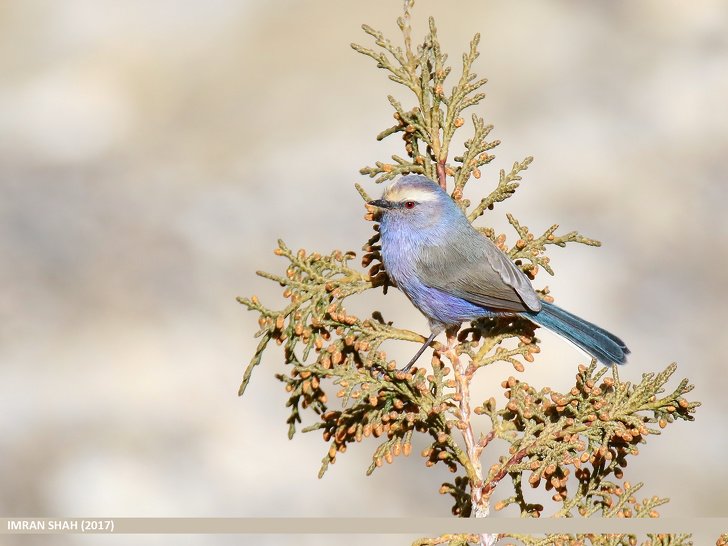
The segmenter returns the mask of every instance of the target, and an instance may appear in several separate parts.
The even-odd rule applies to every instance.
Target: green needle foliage
[[[504,546],[651,546],[692,546],[689,535],[680,534],[676,535],[664,534],[648,534],[645,539],[640,540],[636,535],[622,534],[603,535],[593,534],[553,534],[545,536],[513,535],[498,535],[497,539],[506,539],[500,543]],[[412,546],[436,546],[440,545],[457,546],[466,546],[480,543],[480,536],[464,534],[451,534],[430,539],[426,538],[414,542]]]
[[[693,387],[684,379],[672,390],[665,389],[676,368],[673,363],[660,373],[646,373],[638,384],[620,381],[616,367],[579,366],[573,387],[563,394],[547,387],[537,388],[511,376],[502,382],[504,404],[492,397],[481,404],[471,400],[469,386],[480,368],[508,364],[521,373],[540,350],[533,323],[517,317],[478,320],[450,334],[449,345],[436,344],[431,365],[402,373],[380,348],[388,339],[421,344],[428,336],[394,326],[374,309],[369,318],[356,317],[346,311],[347,300],[373,290],[387,291],[389,281],[381,260],[377,223],[371,238],[363,246],[362,269],[353,263],[355,253],[336,251],[329,254],[292,250],[279,240],[275,253],[285,260],[285,274],[257,273],[281,286],[288,302],[283,308],[266,306],[255,296],[238,300],[259,315],[259,345],[244,375],[239,394],[244,394],[254,368],[260,364],[272,341],[281,346],[289,372],[278,376],[289,394],[289,434],[292,438],[306,414],[314,421],[302,431],[318,431],[327,445],[319,473],[321,477],[349,446],[373,436],[376,445],[367,474],[396,457],[411,453],[413,434],[428,436],[430,445],[421,453],[427,466],[443,464],[456,475],[439,492],[452,497],[452,512],[459,516],[485,516],[491,508],[514,511],[523,517],[558,516],[657,517],[656,508],[668,500],[655,497],[638,500],[641,484],[622,481],[629,456],[638,455],[638,446],[676,420],[691,420],[698,403],[684,398]],[[462,59],[460,75],[448,89],[448,78],[453,71],[439,45],[434,19],[421,45],[413,48],[407,1],[404,16],[397,20],[405,43],[400,47],[369,26],[362,27],[374,39],[375,49],[352,44],[353,49],[369,57],[408,91],[409,105],[389,95],[396,123],[376,136],[379,140],[399,134],[404,143],[404,154],[360,170],[380,183],[408,173],[422,173],[439,182],[473,221],[513,195],[532,159],[515,162],[509,172],[500,170],[486,195],[471,201],[463,196],[469,180],[482,178],[481,168],[489,164],[499,141],[487,139],[492,128],[477,113],[471,116],[472,132],[459,155],[450,155],[454,134],[465,127],[464,110],[481,104],[485,81],[472,73],[480,36],[475,35]],[[533,280],[541,268],[553,276],[547,249],[575,242],[598,247],[600,243],[574,232],[559,235],[555,224],[537,236],[510,214],[506,215],[515,232],[515,242],[508,247],[505,235],[479,226]],[[566,544],[632,544],[632,538],[567,537],[563,535],[544,542],[514,536],[523,544],[550,544],[557,539]],[[529,499],[529,489],[548,490],[554,504],[548,508]],[[480,462],[485,448],[502,453],[496,464],[484,471]],[[496,502],[492,495],[506,477],[516,493]],[[475,437],[474,419],[487,418],[489,432]],[[450,536],[450,544],[466,544],[469,538]],[[538,291],[543,300],[553,301],[546,286]],[[355,185],[363,200],[370,200],[365,189]],[[658,544],[684,544],[675,537]],[[368,210],[366,218],[376,222],[375,210]]]

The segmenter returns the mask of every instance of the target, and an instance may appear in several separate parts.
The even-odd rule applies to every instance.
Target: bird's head
[[[370,201],[368,205],[377,207],[381,212],[383,219],[397,220],[417,228],[423,228],[439,223],[450,214],[461,214],[458,208],[447,193],[440,186],[430,179],[422,175],[410,174],[400,178],[385,190],[381,199]]]

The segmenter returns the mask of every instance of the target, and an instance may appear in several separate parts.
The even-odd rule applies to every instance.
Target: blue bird
[[[604,364],[624,363],[629,352],[624,342],[613,334],[552,304],[539,299],[526,275],[488,238],[476,230],[450,196],[437,184],[423,175],[405,175],[384,191],[382,198],[367,203],[380,209],[381,254],[386,271],[397,286],[428,319],[431,335],[403,370],[408,371],[437,335],[447,328],[484,317],[515,316],[523,317],[560,335]]]

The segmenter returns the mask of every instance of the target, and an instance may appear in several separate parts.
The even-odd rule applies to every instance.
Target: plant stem
[[[462,432],[466,448],[466,453],[469,463],[469,473],[472,511],[470,516],[475,518],[488,517],[490,508],[488,500],[483,494],[483,474],[480,456],[482,449],[475,439],[471,421],[470,393],[469,389],[470,377],[466,374],[467,366],[459,357],[455,349],[457,342],[455,332],[447,331],[447,350],[446,354],[453,366],[456,383],[456,391],[459,396],[459,427]],[[480,542],[482,546],[491,546],[497,541],[497,534],[480,534]]]
[[[446,176],[446,159],[442,159],[437,162],[436,169],[438,181],[439,184],[443,190],[447,191]]]

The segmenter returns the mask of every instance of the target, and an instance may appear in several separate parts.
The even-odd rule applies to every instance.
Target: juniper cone
[[[432,334],[402,370],[407,372],[439,333],[449,327],[484,317],[521,316],[558,334],[604,364],[623,364],[629,351],[622,340],[609,332],[554,305],[539,299],[526,275],[489,239],[474,228],[458,206],[440,186],[423,175],[405,175],[385,190],[382,198],[367,203],[380,209],[382,258],[387,273],[410,300],[428,319]]]

